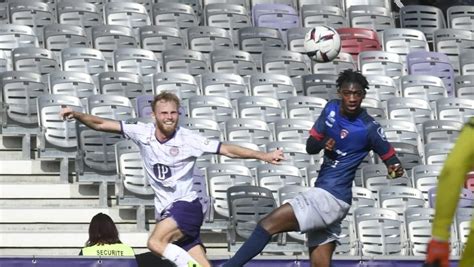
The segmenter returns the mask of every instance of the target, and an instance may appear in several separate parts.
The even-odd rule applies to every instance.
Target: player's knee
[[[161,255],[163,255],[166,247],[167,243],[162,240],[155,238],[149,238],[147,244],[148,249],[149,249],[152,251]]]

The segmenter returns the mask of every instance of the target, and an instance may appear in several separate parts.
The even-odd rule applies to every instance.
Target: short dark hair
[[[358,84],[365,90],[369,89],[368,84],[369,84],[365,76],[363,76],[360,72],[356,71],[354,71],[351,69],[347,69],[339,73],[339,77],[337,78],[336,83],[338,90],[340,90],[343,84],[346,83],[354,83]]]
[[[180,104],[180,99],[175,94],[168,91],[163,91],[156,95],[155,95],[153,100],[151,104],[152,112],[153,110],[154,112],[156,103],[160,101],[169,102],[174,102],[179,110]]]
[[[121,243],[119,236],[118,231],[115,224],[111,218],[107,215],[103,213],[97,213],[92,219],[89,226],[89,238],[86,243],[86,246],[93,246],[97,244],[112,244]]]

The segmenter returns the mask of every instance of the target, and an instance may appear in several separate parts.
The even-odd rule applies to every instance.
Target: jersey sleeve
[[[395,150],[392,145],[388,142],[383,129],[381,125],[377,121],[369,122],[368,129],[368,137],[370,146],[373,151],[378,154],[381,159],[388,165],[399,163],[399,161],[396,155]]]
[[[122,121],[120,122],[121,126],[121,132],[124,137],[133,141],[136,143],[142,142],[145,143],[146,139],[149,135],[149,127],[147,127],[147,124],[139,122],[133,121]]]
[[[315,122],[309,133],[311,137],[312,137],[317,141],[321,141],[325,138],[326,128],[325,122],[327,106],[323,109],[323,110],[318,118]]]
[[[221,142],[216,140],[211,140],[200,135],[199,134],[191,133],[186,138],[188,139],[187,142],[189,144],[193,151],[192,152],[195,157],[198,157],[204,154],[216,154],[220,151]]]
[[[437,192],[436,198],[443,201],[436,201],[435,214],[433,225],[432,235],[438,239],[448,241],[450,234],[450,228],[457,206],[461,190],[465,181],[466,174],[474,167],[474,119],[471,119],[463,128],[452,150],[446,159],[438,181]]]

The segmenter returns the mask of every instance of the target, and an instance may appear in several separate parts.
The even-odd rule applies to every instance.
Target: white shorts
[[[309,190],[299,194],[288,202],[292,207],[298,222],[299,226],[301,232],[307,233],[308,241],[308,247],[312,247],[338,240],[341,232],[341,222],[349,211],[350,205],[343,201],[338,199],[324,189],[318,188],[312,188]]]

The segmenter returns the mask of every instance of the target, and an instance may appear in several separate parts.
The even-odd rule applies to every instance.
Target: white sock
[[[187,252],[178,246],[177,246],[173,244],[168,244],[165,249],[163,255],[163,256],[177,265],[177,267],[188,267],[188,262],[192,262],[197,264],[197,261],[190,256]]]

